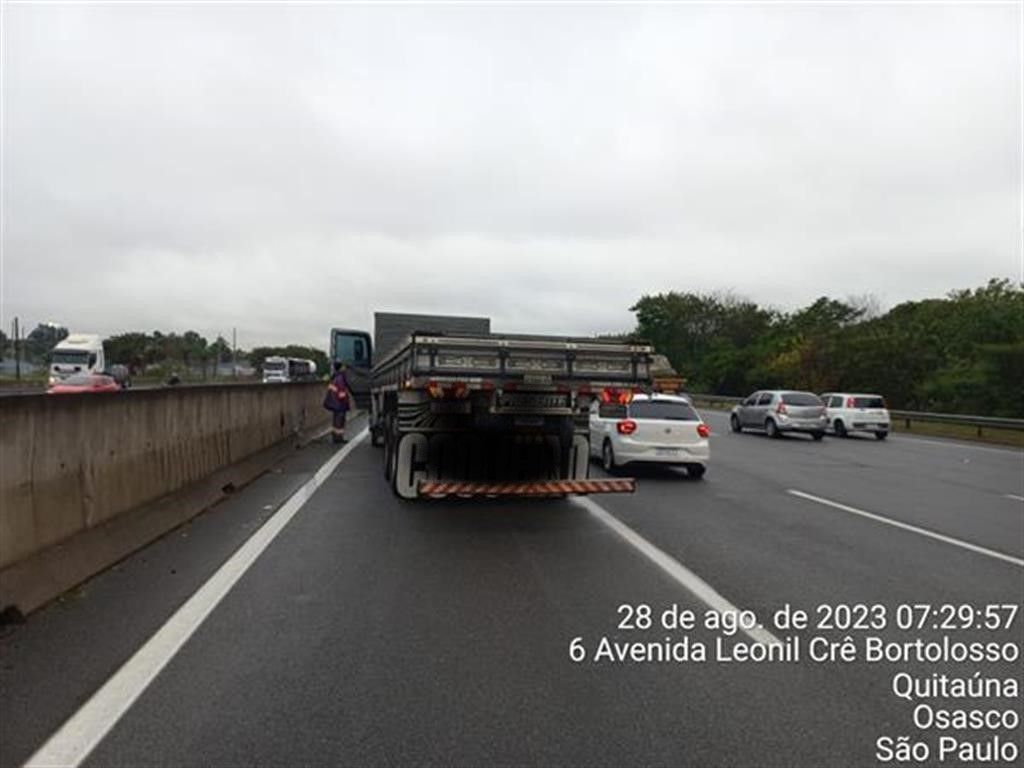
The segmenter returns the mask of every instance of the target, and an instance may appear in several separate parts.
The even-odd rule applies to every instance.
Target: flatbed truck
[[[627,402],[634,392],[650,389],[652,348],[645,343],[572,337],[484,333],[450,332],[429,327],[410,332],[376,361],[369,353],[369,334],[361,331],[332,330],[332,350],[345,345],[336,334],[358,334],[368,352],[361,366],[367,375],[371,442],[383,448],[383,472],[386,481],[398,497],[555,496],[585,493],[630,492],[636,488],[633,478],[589,478],[588,412],[594,398]],[[443,318],[432,324],[443,328]]]

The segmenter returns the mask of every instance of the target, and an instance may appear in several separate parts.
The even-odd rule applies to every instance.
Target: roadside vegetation
[[[902,303],[881,314],[870,299],[839,300],[823,297],[796,312],[784,313],[729,294],[665,293],[643,297],[630,309],[637,314],[636,336],[651,341],[685,379],[690,392],[742,396],[756,389],[784,387],[814,391],[859,391],[884,395],[890,408],[898,409],[1024,418],[1024,289],[1008,280],[992,280],[984,287],[952,292],[944,298]]]

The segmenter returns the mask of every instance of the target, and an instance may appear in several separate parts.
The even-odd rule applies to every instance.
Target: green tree
[[[48,323],[39,323],[24,340],[24,347],[26,358],[34,362],[47,362],[53,349],[58,343],[69,335],[68,328],[56,324]]]

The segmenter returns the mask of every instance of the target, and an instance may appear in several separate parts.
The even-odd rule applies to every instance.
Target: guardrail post
[[[908,416],[905,419],[905,428],[908,430],[912,429],[911,428],[911,420]]]

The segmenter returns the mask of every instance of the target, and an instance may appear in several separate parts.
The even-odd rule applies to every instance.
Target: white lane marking
[[[913,525],[892,519],[797,490],[788,489],[789,494],[825,505],[928,537],[1019,566],[1024,568],[1024,559],[996,551],[949,536]]]
[[[1013,500],[1024,502],[1024,496],[1013,494],[1004,494],[1004,497]]]
[[[575,504],[584,508],[596,519],[617,534],[708,607],[720,613],[739,613],[738,609],[710,585],[674,558],[644,538],[587,496],[576,496],[569,499]],[[763,644],[781,644],[780,640],[767,630],[759,626],[744,631],[751,639]]]
[[[338,451],[257,530],[167,621],[116,673],[29,758],[25,767],[59,766],[75,767],[81,764],[115,725],[254,562],[336,468],[367,435],[368,431],[363,429]]]

